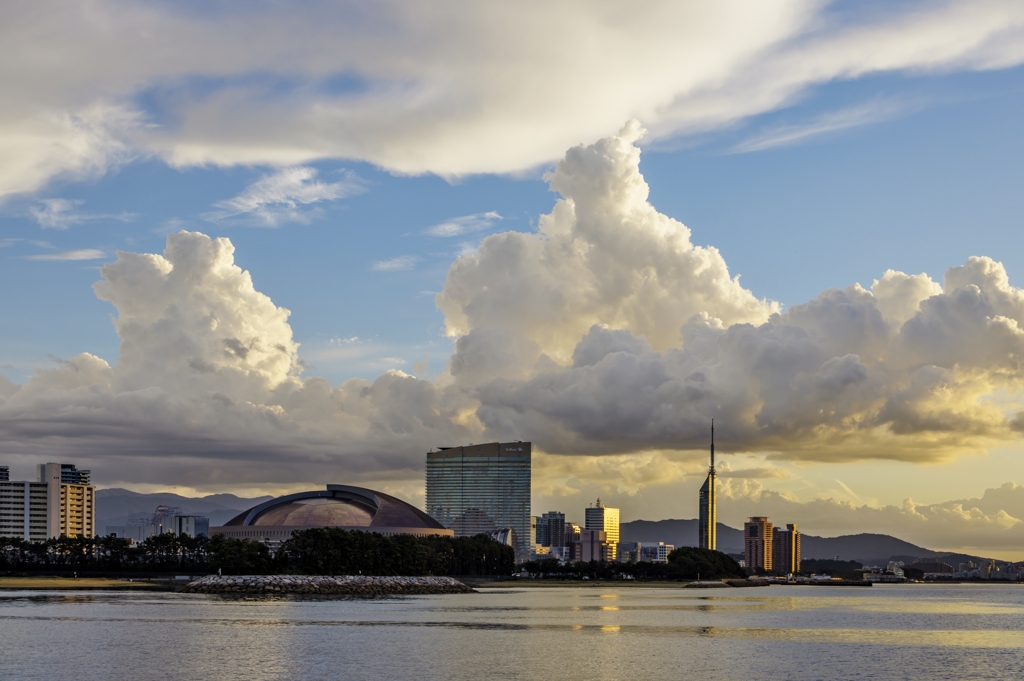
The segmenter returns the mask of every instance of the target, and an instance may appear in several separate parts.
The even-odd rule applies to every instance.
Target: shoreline
[[[181,582],[176,583],[172,580],[150,580],[136,579],[132,581],[124,579],[84,577],[79,578],[67,577],[0,577],[0,591],[26,590],[31,591],[86,591],[95,590],[106,591],[119,590],[130,591],[147,590],[174,591],[180,586]]]

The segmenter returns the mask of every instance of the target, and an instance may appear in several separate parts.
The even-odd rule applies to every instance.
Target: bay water
[[[696,589],[620,586],[483,588],[476,594],[387,598],[369,600],[284,597],[229,597],[149,592],[0,592],[0,679],[124,679],[172,681],[191,679],[346,679],[401,680],[556,679],[560,681],[695,679],[1024,679],[1024,585],[907,585],[869,587],[779,586],[739,589]]]

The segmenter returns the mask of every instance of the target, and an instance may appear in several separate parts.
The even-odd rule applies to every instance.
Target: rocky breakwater
[[[713,580],[711,581],[705,580],[703,581],[695,581],[685,584],[683,588],[729,588],[730,585],[721,580]]]
[[[311,594],[371,597],[385,595],[409,595],[471,593],[473,589],[450,577],[347,576],[265,575],[227,576],[210,575],[196,580],[181,588],[181,592],[212,594]]]

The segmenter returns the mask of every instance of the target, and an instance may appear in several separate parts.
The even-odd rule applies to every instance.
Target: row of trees
[[[691,547],[679,547],[669,554],[667,563],[642,562],[636,563],[561,563],[554,558],[524,563],[524,570],[534,576],[567,579],[581,579],[585,577],[597,579],[671,580],[743,578],[747,575],[733,558],[721,552]]]
[[[18,538],[0,538],[0,570],[8,572],[209,573],[220,571],[224,574],[272,574],[461,575],[510,575],[514,566],[514,550],[484,535],[459,538],[404,535],[389,536],[334,528],[316,528],[297,532],[272,553],[265,543],[246,539],[165,534],[155,535],[138,544],[115,537],[79,538],[60,537],[41,542],[28,542]]]
[[[276,557],[292,571],[304,574],[338,575],[345,574],[406,575],[454,575],[475,576],[511,574],[515,565],[513,548],[482,534],[471,537],[416,536],[405,534],[387,536],[373,533],[332,528],[314,528],[295,533],[278,551]]]

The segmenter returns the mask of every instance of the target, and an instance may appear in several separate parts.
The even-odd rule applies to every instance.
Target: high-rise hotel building
[[[744,543],[746,568],[771,572],[773,568],[773,524],[765,517],[750,517],[744,526]]]
[[[426,512],[446,528],[454,531],[456,537],[488,533],[504,527],[512,528],[515,535],[513,543],[517,561],[527,561],[530,555],[531,493],[531,442],[510,443],[493,443],[460,447],[443,447],[426,455]]]
[[[787,524],[785,530],[775,526],[772,532],[772,570],[777,573],[786,574],[795,574],[801,572],[801,534],[796,528],[796,524]]]
[[[714,441],[714,427],[712,418],[711,433],[710,460],[709,473],[699,492],[698,547],[704,549],[717,550],[717,516],[716,493],[716,481]]]
[[[0,536],[11,538],[18,537],[28,541],[42,541],[60,536],[77,537],[95,537],[95,488],[90,483],[90,472],[78,469],[72,464],[48,463],[39,465],[37,481],[12,481],[0,478]]]

